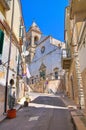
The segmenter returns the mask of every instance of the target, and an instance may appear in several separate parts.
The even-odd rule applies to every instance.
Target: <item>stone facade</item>
[[[86,35],[86,28],[85,24],[86,26],[86,21],[84,22],[82,22],[81,30],[80,35],[79,37],[81,42],[80,41],[79,48],[79,54],[80,64],[81,68],[79,69],[81,69],[82,79],[84,90],[85,104],[86,107],[86,63],[85,59],[86,53],[86,37],[85,39]],[[82,34],[82,38],[81,36]],[[82,59],[82,57],[83,57],[83,58]]]
[[[82,109],[86,109],[86,84],[85,80],[86,74],[86,63],[85,59],[86,53],[86,22],[85,17],[86,19],[86,4],[85,0],[81,1],[76,1],[71,0],[70,3],[69,8],[68,6],[66,10],[65,25],[65,33],[66,49],[70,49],[71,53],[71,63],[68,70],[67,71],[67,87],[68,85],[67,89],[71,98],[78,104],[79,104]],[[76,12],[77,9],[77,14]]]
[[[82,73],[82,78],[84,90],[85,102],[85,108],[86,106],[86,68],[85,68]],[[86,113],[86,110],[85,111]]]
[[[30,73],[32,77],[30,79],[30,84],[34,84],[41,79],[43,80],[43,82],[47,80],[49,81],[52,80],[56,80],[57,78],[57,80],[61,79],[61,76],[63,72],[62,70],[61,63],[61,58],[62,48],[66,47],[64,46],[66,45],[62,42],[58,40],[57,40],[50,36],[46,36],[42,34],[39,28],[36,24],[37,23],[33,23],[31,27],[30,28],[30,29],[27,33],[28,47],[27,47],[30,52],[31,52],[30,55],[30,60],[29,67]],[[44,84],[45,83],[42,83],[42,87]],[[36,86],[38,86],[37,84]]]
[[[68,78],[68,82],[69,86],[68,84],[69,88],[69,94],[71,98],[72,99],[78,104],[79,104],[78,97],[78,89],[77,85],[78,87],[77,82],[77,78],[76,74],[75,63],[73,59],[70,69]]]

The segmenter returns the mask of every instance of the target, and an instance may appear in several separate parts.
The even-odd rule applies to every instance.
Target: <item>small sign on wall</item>
[[[5,72],[0,72],[0,78],[4,78],[5,74]]]

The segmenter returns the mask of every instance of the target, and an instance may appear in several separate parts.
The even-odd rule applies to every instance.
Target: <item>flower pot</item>
[[[28,102],[26,101],[24,101],[24,107],[28,107]]]
[[[7,117],[11,119],[16,117],[16,109],[11,109],[13,110],[8,110],[7,113]]]

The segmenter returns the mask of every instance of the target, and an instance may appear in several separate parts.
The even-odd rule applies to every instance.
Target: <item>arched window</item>
[[[55,79],[58,79],[58,68],[55,68],[54,71]]]
[[[58,71],[56,71],[55,74],[55,79],[58,79]]]
[[[34,44],[37,44],[38,40],[39,40],[37,35],[36,37],[35,35],[34,40]]]

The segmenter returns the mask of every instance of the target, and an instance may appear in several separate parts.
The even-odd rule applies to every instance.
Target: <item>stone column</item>
[[[73,54],[75,62],[76,73],[77,77],[78,88],[78,92],[79,104],[82,109],[85,107],[84,94],[82,82],[82,79],[80,70],[80,66],[78,54],[78,45],[77,32],[77,28],[75,20],[75,16],[74,18],[74,26],[73,30],[74,28],[73,33],[73,41],[72,45],[73,43],[73,48],[74,54]]]

